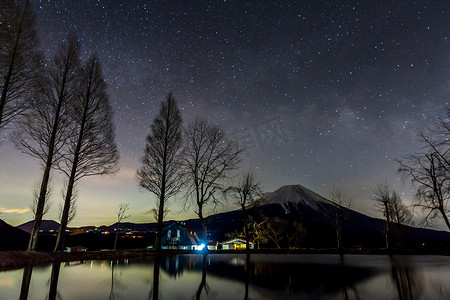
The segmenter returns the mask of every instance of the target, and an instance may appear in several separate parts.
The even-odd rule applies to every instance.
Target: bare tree
[[[274,243],[277,248],[281,248],[281,241],[287,236],[288,222],[285,220],[275,217],[276,218],[264,217],[261,222],[252,222],[252,232],[254,239],[258,244],[259,249],[259,242],[266,243],[270,240]]]
[[[137,177],[140,187],[153,193],[158,197],[157,204],[157,234],[155,248],[160,251],[163,226],[164,213],[166,209],[165,205],[168,200],[180,191],[183,184],[182,177],[182,120],[179,109],[172,93],[169,93],[166,100],[161,103],[160,110],[158,115],[153,122],[151,126],[151,134],[147,136],[147,140],[144,155],[141,159],[141,166],[137,171]]]
[[[450,197],[450,187],[449,183],[450,179],[446,171],[442,161],[437,153],[433,152],[429,154],[413,155],[408,156],[405,160],[400,161],[400,165],[399,172],[403,174],[404,178],[410,178],[413,184],[418,186],[413,206],[420,208],[425,215],[424,222],[428,225],[430,220],[435,218],[441,215],[444,220],[449,230],[450,224],[448,217],[449,210],[448,207],[448,201]]]
[[[88,176],[113,174],[118,171],[119,154],[117,146],[115,142],[115,129],[113,119],[113,112],[106,91],[106,87],[98,58],[94,54],[86,63],[80,73],[79,91],[76,98],[72,101],[71,128],[66,150],[62,158],[58,163],[58,167],[68,178],[64,204],[58,235],[54,251],[62,251],[64,236],[68,221],[72,204],[72,194],[76,182],[82,178]]]
[[[287,235],[288,245],[289,243],[289,248],[298,248],[301,244],[307,235],[307,231],[306,229],[301,222],[295,221],[291,224],[290,232]]]
[[[336,232],[337,248],[341,251],[343,246],[342,241],[342,227],[344,223],[348,216],[347,214],[348,212],[347,208],[351,208],[353,199],[345,194],[343,191],[335,187],[330,190],[329,199],[334,203],[335,207],[335,220],[334,220]]]
[[[230,178],[231,172],[236,169],[238,164],[241,160],[242,149],[225,135],[224,131],[217,126],[212,125],[205,119],[196,118],[188,127],[186,131],[185,162],[185,167],[188,179],[187,192],[188,196],[185,203],[186,208],[189,204],[190,200],[194,202],[196,206],[195,212],[199,218],[203,227],[203,238],[207,241],[207,225],[204,216],[204,207],[212,204],[214,209],[220,202],[220,198],[226,188],[224,180]]]
[[[396,191],[391,192],[390,203],[390,213],[391,219],[394,224],[401,225],[411,225],[412,223],[412,218],[413,216],[410,210],[403,202],[401,198]]]
[[[385,184],[381,184],[377,186],[373,192],[371,197],[374,202],[377,209],[385,218],[385,225],[386,247],[388,249],[390,249],[390,245],[391,237],[390,227],[392,219],[390,207],[391,206],[390,191],[386,182]]]
[[[30,208],[33,214],[33,216],[36,216],[36,213],[39,200],[40,190],[40,184],[36,184],[33,189],[33,196],[32,201],[30,205]],[[48,212],[51,206],[50,199],[52,193],[52,189],[51,180],[50,178],[48,187],[46,193],[46,197],[45,195],[46,200],[42,214],[42,216],[46,215]]]
[[[247,210],[257,207],[261,204],[263,199],[262,196],[261,186],[259,182],[257,182],[254,173],[251,171],[249,171],[243,175],[239,181],[236,186],[230,187],[225,191],[230,194],[235,199],[235,203],[240,206],[243,215],[244,227],[244,234],[246,242],[246,249],[249,249],[250,243],[250,217]]]
[[[423,149],[425,153],[435,153],[436,157],[440,162],[448,178],[450,170],[450,109],[447,109],[447,114],[446,118],[439,118],[439,122],[432,127],[428,129],[426,133],[420,130],[418,134],[419,139],[424,145]]]
[[[0,7],[0,85],[1,90],[0,101],[0,129],[4,127],[15,117],[23,112],[27,107],[27,103],[35,87],[41,71],[40,67],[42,56],[38,48],[38,41],[35,28],[35,15],[33,11],[29,0],[24,1],[2,0]]]
[[[62,157],[62,149],[66,143],[68,134],[70,121],[68,117],[72,112],[69,108],[69,104],[73,101],[77,94],[79,59],[79,55],[78,42],[75,36],[69,35],[67,41],[59,45],[51,66],[45,79],[41,82],[40,91],[34,100],[31,104],[30,112],[22,119],[18,121],[18,130],[15,135],[15,145],[23,152],[41,160],[42,165],[44,169],[36,212],[35,220],[30,239],[28,250],[32,251],[36,250],[39,230],[42,219],[42,213],[45,206],[48,184],[51,170]]]
[[[396,237],[398,245],[402,247],[403,241],[403,234],[405,230],[405,226],[412,224],[412,218],[413,216],[411,211],[403,202],[401,198],[396,191],[392,191],[390,198],[390,205],[389,207],[392,224],[390,229],[393,237]]]
[[[128,203],[120,203],[119,206],[119,208],[117,212],[117,226],[115,238],[114,247],[113,249],[116,250],[117,242],[120,229],[120,223],[124,220],[130,217],[131,215],[127,213],[130,207],[130,204]]]
[[[280,242],[284,239],[287,226],[287,221],[283,220],[279,218],[265,218],[265,220],[263,220],[263,232],[265,232],[267,236],[266,237],[272,241],[276,246],[277,248],[281,248]]]
[[[72,192],[70,203],[70,207],[67,220],[67,225],[74,220],[75,217],[77,212],[76,204],[77,198],[78,195],[76,190],[74,189]],[[64,213],[65,199],[66,199],[67,191],[67,186],[69,185],[65,181],[63,190],[61,192],[62,200],[59,204],[58,208],[59,216],[59,220],[61,220]]]
[[[251,231],[253,238],[253,242],[257,244],[257,248],[259,249],[260,247],[260,243],[264,244],[268,242],[267,234],[265,230],[264,224],[264,220],[261,222],[252,222],[250,228],[251,226]]]
[[[446,119],[441,119],[438,125],[428,130],[427,134],[419,131],[419,138],[424,145],[420,153],[407,156],[402,160],[398,161],[400,166],[399,171],[403,176],[404,179],[409,178],[413,185],[417,186],[417,190],[413,207],[420,208],[425,215],[424,223],[428,225],[431,220],[436,218],[440,215],[443,219],[448,229],[450,229],[448,201],[450,196],[450,112],[448,110]]]

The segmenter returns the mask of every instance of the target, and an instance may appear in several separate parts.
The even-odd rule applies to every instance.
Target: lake
[[[341,259],[340,255],[306,254],[283,254],[279,255],[267,254],[213,254],[207,255],[191,254],[166,256],[144,260],[94,261],[70,262],[4,272],[0,272],[0,300],[18,299],[142,299],[450,299],[450,257],[442,256],[396,256],[390,257],[382,255],[345,255]]]

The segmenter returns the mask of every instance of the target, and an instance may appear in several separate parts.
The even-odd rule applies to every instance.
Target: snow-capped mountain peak
[[[300,204],[315,210],[318,211],[321,203],[325,203],[330,205],[334,204],[329,200],[301,185],[287,185],[280,188],[273,192],[269,193],[265,193],[263,196],[266,204],[279,204],[283,206],[283,208],[288,209],[289,205],[293,205],[296,206]]]

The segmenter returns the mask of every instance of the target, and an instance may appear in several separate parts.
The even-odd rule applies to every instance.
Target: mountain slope
[[[0,250],[25,250],[27,247],[29,238],[29,234],[8,224],[2,220],[0,220]]]
[[[344,219],[342,223],[342,235],[344,246],[349,247],[385,247],[384,221],[380,219],[371,217],[347,208],[336,205],[331,201],[301,185],[288,185],[280,188],[273,192],[264,194],[264,205],[250,211],[250,215],[258,222],[262,220],[264,216],[283,220],[292,226],[294,221],[299,222],[307,230],[307,234],[302,244],[303,247],[336,247],[336,240],[335,217],[337,212]],[[450,247],[450,232],[403,226],[403,244],[409,248],[419,248],[424,244],[429,247]],[[225,233],[235,230],[242,231],[242,215],[239,210],[226,213],[212,215],[207,218],[212,235],[220,239],[224,237]],[[287,246],[286,239],[283,244]]]
[[[59,230],[59,223],[53,220],[42,220],[41,227],[40,225],[40,230],[44,231],[48,231],[52,230],[56,231]],[[31,233],[34,223],[34,220],[32,220],[17,226],[17,228],[18,228],[28,233]]]

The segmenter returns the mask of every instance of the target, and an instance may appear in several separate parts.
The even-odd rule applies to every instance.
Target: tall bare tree
[[[391,212],[390,213],[391,219],[394,224],[401,225],[411,225],[412,223],[412,218],[413,216],[410,210],[403,202],[403,201],[396,191],[391,192],[390,202],[390,206],[389,208]]]
[[[261,188],[261,184],[256,181],[256,177],[252,171],[248,171],[241,177],[236,186],[230,187],[227,190],[235,200],[235,203],[240,206],[243,215],[244,227],[244,232],[246,243],[246,249],[250,249],[250,218],[248,210],[259,206],[263,201]]]
[[[188,181],[187,190],[188,196],[185,203],[186,208],[191,200],[197,205],[195,212],[201,221],[203,228],[203,237],[206,243],[207,235],[207,225],[204,216],[204,208],[208,205],[213,205],[214,209],[220,202],[221,196],[226,189],[224,180],[230,178],[231,172],[235,170],[238,164],[241,160],[242,149],[233,141],[226,136],[223,130],[218,127],[211,124],[205,119],[196,118],[192,123],[188,125],[186,132],[186,142],[184,159]]]
[[[377,209],[385,218],[385,226],[386,248],[390,250],[391,236],[391,224],[392,220],[391,211],[390,206],[391,208],[391,203],[390,190],[386,182],[385,184],[379,184],[373,192],[371,197],[374,202]]]
[[[113,113],[106,90],[106,85],[103,78],[100,62],[95,55],[90,57],[83,67],[80,73],[79,87],[78,94],[72,102],[71,108],[73,112],[70,116],[71,123],[69,136],[66,149],[62,158],[58,163],[58,167],[67,177],[67,185],[63,210],[57,239],[54,251],[62,251],[64,236],[73,200],[72,194],[76,182],[82,178],[88,176],[113,174],[119,170],[118,164],[119,160],[119,155],[117,146],[115,142],[115,128],[113,120]]]
[[[33,214],[33,216],[36,216],[36,213],[38,205],[40,192],[40,186],[42,186],[38,183],[34,186],[33,191],[33,196],[31,204],[30,202],[30,207],[31,211]],[[52,193],[52,186],[51,182],[52,180],[50,178],[46,194],[45,196],[46,200],[43,211],[42,212],[42,216],[46,215],[48,212],[51,206],[50,198]]]
[[[419,139],[424,145],[423,149],[425,153],[435,153],[436,157],[440,162],[441,166],[446,173],[447,178],[449,176],[450,168],[450,109],[447,109],[446,117],[441,117],[437,123],[432,127],[427,130],[427,132],[419,131],[418,135]]]
[[[69,104],[73,101],[77,94],[79,63],[79,49],[78,42],[75,36],[69,35],[67,41],[60,44],[54,57],[53,62],[49,68],[45,78],[41,83],[39,92],[34,100],[31,104],[30,112],[18,121],[18,130],[15,135],[14,140],[16,145],[22,152],[37,158],[41,161],[44,171],[41,184],[34,223],[30,238],[28,249],[30,252],[36,250],[39,230],[45,205],[48,186],[51,170],[62,157],[62,150],[67,140],[70,126],[69,113],[73,113],[69,108]]]
[[[42,70],[40,66],[41,62],[42,56],[38,48],[38,41],[35,28],[35,16],[29,0],[24,1],[2,0],[0,7],[0,85],[1,92],[0,99],[0,129],[4,127],[15,117],[23,112],[27,107],[28,101],[36,87],[37,80]]]
[[[264,217],[262,223],[262,231],[265,235],[267,239],[272,241],[275,245],[277,248],[281,248],[281,242],[286,236],[287,238],[286,232],[288,225],[288,221],[282,219],[277,217],[273,218],[268,217]]]
[[[413,215],[409,207],[406,206],[398,193],[394,190],[391,194],[390,199],[390,205],[389,207],[392,225],[391,223],[391,230],[392,236],[396,238],[399,246],[403,246],[403,235],[405,230],[405,226],[412,224],[412,219]]]
[[[179,192],[183,184],[182,167],[182,120],[179,109],[172,93],[169,93],[166,100],[161,103],[159,114],[154,120],[151,126],[151,134],[148,135],[144,155],[141,159],[141,165],[137,172],[137,177],[140,187],[149,191],[158,197],[157,204],[157,234],[155,248],[160,251],[163,226],[164,213],[166,209],[165,205],[168,200]]]
[[[448,216],[449,212],[448,203],[450,196],[450,179],[449,174],[445,169],[444,163],[436,152],[408,156],[405,160],[399,162],[400,164],[399,172],[403,174],[404,178],[410,178],[413,184],[418,186],[413,206],[420,208],[425,215],[424,221],[427,225],[431,219],[434,219],[441,215],[448,229],[450,230],[450,224]]]
[[[424,223],[428,224],[431,220],[436,218],[440,215],[444,221],[448,229],[450,229],[448,201],[450,197],[450,109],[447,113],[447,118],[441,118],[438,124],[427,131],[427,133],[419,132],[419,139],[424,145],[420,153],[406,156],[403,160],[399,160],[399,172],[406,178],[410,179],[412,183],[417,189],[413,206],[421,209],[424,214]]]
[[[130,207],[130,204],[128,203],[120,203],[119,206],[117,213],[117,227],[114,244],[114,248],[112,249],[116,250],[117,242],[120,229],[120,223],[126,219],[128,219],[131,215],[127,213]]]
[[[348,211],[346,208],[350,208],[352,205],[352,198],[348,196],[341,190],[335,187],[333,187],[330,192],[329,196],[329,200],[333,202],[335,206],[335,220],[334,220],[336,232],[337,248],[341,251],[343,246],[342,241],[342,230],[343,224],[348,217],[347,215]]]

